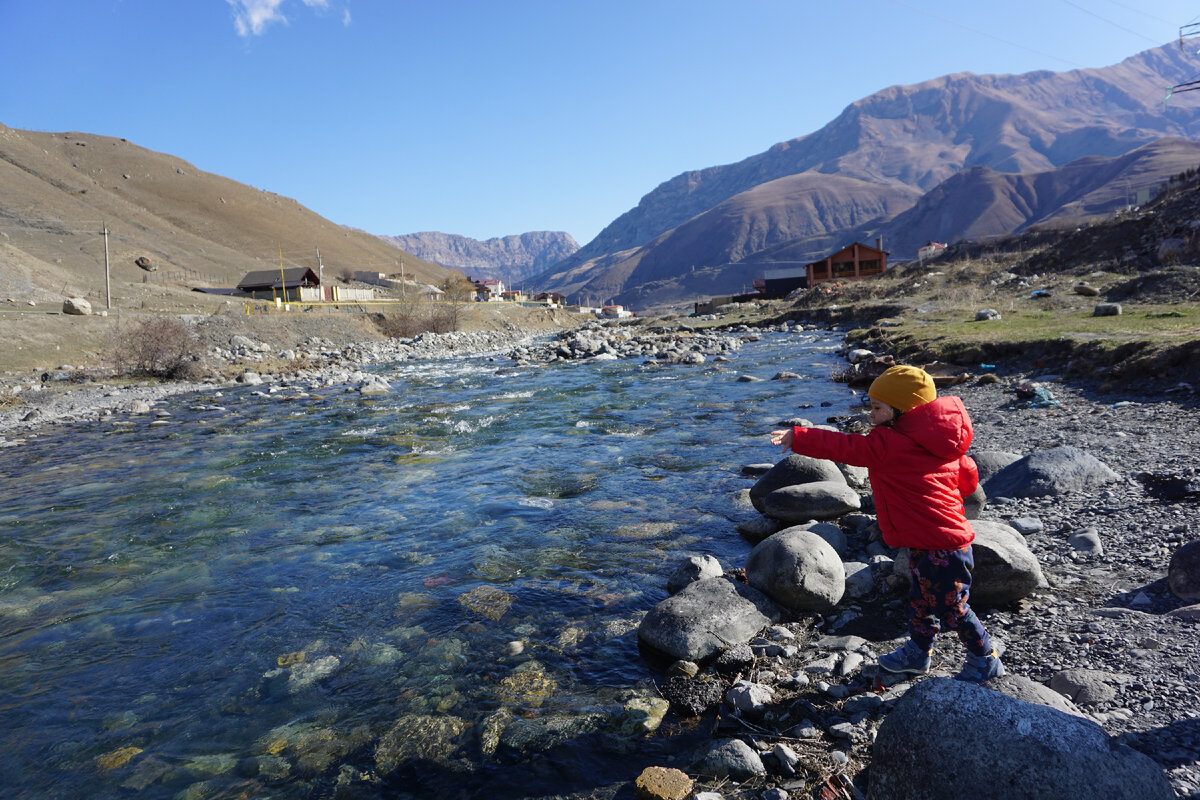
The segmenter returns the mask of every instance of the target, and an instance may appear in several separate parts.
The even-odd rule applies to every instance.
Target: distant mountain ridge
[[[1146,51],[1110,67],[1056,73],[1044,71],[1017,75],[951,75],[910,86],[894,86],[851,104],[836,119],[812,134],[785,142],[737,163],[684,173],[660,185],[578,251],[537,280],[546,287],[578,296],[602,295],[636,307],[651,297],[666,303],[721,286],[724,292],[746,284],[757,275],[729,267],[790,245],[841,246],[847,237],[886,233],[888,223],[960,171],[981,167],[1002,174],[1045,174],[1087,157],[1114,158],[1166,137],[1194,139],[1200,136],[1200,93],[1177,95],[1164,104],[1164,87],[1193,77],[1198,64],[1172,45]],[[943,225],[917,230],[890,245],[920,243],[941,231],[942,238],[961,239],[966,229]],[[919,222],[929,226],[931,197]],[[1051,218],[1054,209],[1040,207],[1035,217]],[[1010,215],[1014,222],[1029,224],[1029,214]],[[912,258],[913,252],[893,250],[893,257]],[[1148,181],[1162,169],[1148,168],[1144,176]],[[1003,215],[980,213],[996,221]]]
[[[1056,169],[1036,172],[1004,173],[982,165],[962,170],[921,197],[915,205],[885,222],[843,232],[852,239],[882,236],[887,249],[910,256],[928,240],[943,241],[967,240],[1018,233],[1039,225],[1064,226],[1135,203],[1136,189],[1163,184],[1177,174],[1200,165],[1200,142],[1172,138],[1156,141],[1114,158],[1085,157]],[[747,262],[812,261],[827,248],[827,238],[799,239],[749,256]]]
[[[425,260],[459,271],[472,278],[502,279],[513,284],[540,273],[575,253],[580,247],[570,234],[563,232],[539,231],[489,239],[482,241],[463,236],[438,232],[424,232],[395,236],[380,236],[383,240]]]

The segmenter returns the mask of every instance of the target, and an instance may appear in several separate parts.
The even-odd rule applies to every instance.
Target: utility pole
[[[317,246],[316,251],[316,255],[318,260],[319,276],[319,282],[323,287],[323,266],[319,249]]]
[[[106,303],[108,311],[112,309],[111,296],[110,267],[108,240],[108,231],[106,223],[104,221],[103,227],[105,262],[106,290]]]

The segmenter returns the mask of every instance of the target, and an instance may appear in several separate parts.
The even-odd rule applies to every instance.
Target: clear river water
[[[734,493],[751,485],[740,466],[778,460],[765,435],[783,418],[848,413],[853,398],[845,386],[830,382],[840,338],[828,333],[768,333],[721,364],[647,366],[635,361],[514,367],[506,359],[473,358],[403,363],[375,369],[393,383],[389,395],[262,393],[242,387],[178,397],[156,406],[170,413],[56,428],[0,453],[0,781],[4,798],[273,798],[516,797],[575,792],[628,779],[692,745],[704,732],[674,718],[649,737],[630,731],[626,704],[662,677],[637,647],[637,621],[665,595],[666,578],[686,555],[714,554],[725,566],[740,567],[751,546],[735,532]],[[741,373],[768,379],[783,370],[801,373],[802,380],[737,381]]]

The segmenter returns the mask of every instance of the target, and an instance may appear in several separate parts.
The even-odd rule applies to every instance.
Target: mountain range
[[[577,242],[566,232],[539,231],[488,239],[483,241],[463,236],[438,232],[423,232],[380,238],[420,258],[460,272],[471,279],[501,279],[508,285],[517,286],[526,279],[544,272],[555,264],[574,254],[579,248]]]
[[[855,240],[870,242],[881,236],[893,260],[914,258],[916,249],[928,239],[947,241],[1018,231],[1035,224],[1062,224],[1128,204],[1138,191],[1160,184],[1173,174],[1200,163],[1194,140],[1200,132],[1200,92],[1164,98],[1166,87],[1192,79],[1199,65],[1195,58],[1169,45],[1149,50],[1106,68],[1004,75],[955,74],[909,86],[892,86],[852,104],[823,128],[736,163],[683,173],[660,185],[578,251],[536,278],[540,287],[563,292],[574,298],[611,300],[637,308],[675,303],[708,293],[738,291],[760,276],[766,262],[804,264]]]

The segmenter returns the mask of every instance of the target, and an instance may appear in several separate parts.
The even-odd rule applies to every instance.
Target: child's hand
[[[785,450],[790,450],[793,437],[793,432],[791,428],[784,430],[776,430],[771,432],[770,438],[772,445],[781,446]]]

